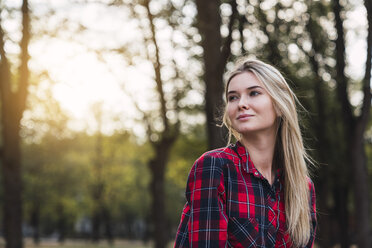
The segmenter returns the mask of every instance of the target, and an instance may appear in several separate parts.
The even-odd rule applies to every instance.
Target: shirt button
[[[258,172],[253,173],[257,176],[258,176]]]

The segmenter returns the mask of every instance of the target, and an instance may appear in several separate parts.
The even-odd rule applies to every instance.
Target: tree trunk
[[[372,0],[365,0],[364,3],[367,13],[368,26],[367,45],[367,56],[365,69],[365,73],[363,81],[363,90],[364,96],[361,114],[358,118],[358,121],[355,127],[352,142],[351,158],[354,164],[354,168],[355,196],[355,204],[356,214],[355,214],[359,237],[357,239],[357,243],[358,247],[372,247],[370,233],[370,199],[368,179],[368,171],[366,154],[364,148],[364,134],[369,120],[371,105],[371,85],[372,41]]]
[[[341,247],[344,248],[349,247],[349,231],[348,218],[345,216],[349,216],[347,206],[348,191],[347,186],[344,191],[345,186],[344,185],[340,191],[339,183],[334,183],[333,186],[334,190],[333,197],[336,203],[335,206],[335,210],[333,211],[327,207],[327,201],[328,191],[331,186],[328,182],[329,180],[329,176],[333,173],[328,166],[322,166],[320,175],[315,178],[316,182],[318,195],[320,200],[318,206],[319,213],[326,213],[324,214],[319,214],[318,230],[320,230],[318,234],[321,247],[329,247],[334,244],[332,238],[332,233],[336,233],[337,238],[336,239],[341,242]],[[306,26],[309,33],[313,49],[311,53],[307,53],[310,63],[314,72],[314,88],[317,117],[315,127],[318,147],[319,163],[322,164],[329,164],[329,149],[330,143],[326,137],[327,124],[327,120],[325,96],[326,92],[324,86],[324,82],[319,75],[320,66],[315,57],[316,54],[321,54],[321,42],[317,36],[317,22],[310,17],[309,21]],[[332,229],[332,225],[335,220],[338,224],[336,230]],[[336,218],[331,218],[331,212],[336,213]],[[309,8],[309,12],[314,11],[310,2]],[[347,168],[347,164],[342,165]],[[339,176],[343,177],[341,172]]]
[[[165,178],[165,171],[166,165],[168,161],[170,150],[176,140],[175,137],[167,137],[154,145],[155,151],[155,156],[149,163],[152,178],[151,179],[150,188],[152,199],[152,213],[153,235],[155,243],[155,248],[164,248],[167,246],[169,231],[169,229],[166,224],[165,201],[165,197],[166,193],[164,188]]]
[[[99,204],[95,203],[94,204],[94,208],[92,216],[92,232],[91,237],[93,242],[96,243],[99,241],[100,237],[100,236],[101,216],[99,207],[97,205]],[[95,202],[95,199],[94,200]]]
[[[354,192],[355,228],[356,240],[358,247],[371,247],[371,243],[369,235],[369,223],[370,219],[369,210],[369,206],[368,173],[366,163],[366,157],[364,149],[364,134],[368,121],[371,104],[370,79],[371,73],[371,60],[372,32],[371,1],[365,0],[365,6],[367,11],[369,24],[367,42],[367,59],[365,76],[363,82],[363,88],[364,96],[361,114],[356,119],[352,112],[352,108],[348,100],[347,81],[345,74],[345,45],[343,27],[343,21],[340,14],[342,8],[338,0],[334,0],[333,8],[335,16],[335,25],[338,36],[336,40],[337,75],[337,91],[342,108],[342,115],[344,119],[345,130],[349,135],[347,141],[349,153],[349,161],[353,171]]]
[[[347,208],[348,202],[348,190],[349,192],[347,185],[345,185],[341,183],[336,181],[336,185],[340,186],[339,187],[335,187],[334,191],[335,206],[334,211],[336,214],[336,220],[338,229],[337,236],[337,240],[341,247],[342,248],[349,248],[349,242],[348,235],[349,237],[348,228],[344,228],[344,226],[349,226],[348,216],[349,218],[349,216]]]
[[[316,135],[317,139],[318,157],[320,164],[327,164],[328,162],[329,143],[326,137],[326,133],[327,116],[325,113],[325,109],[326,105],[324,101],[325,100],[323,82],[318,74],[319,66],[313,55],[310,59],[315,75],[314,79],[315,83],[314,91],[316,98],[316,103],[317,117],[315,127]],[[327,213],[321,215],[319,219],[318,226],[318,230],[322,230],[319,232],[319,240],[322,247],[330,247],[331,228],[331,219],[329,215],[329,209],[326,204],[328,199],[326,199],[329,184],[327,182],[329,176],[331,172],[327,166],[323,166],[320,168],[321,172],[319,176],[315,178],[317,187],[317,197],[319,196],[320,201],[317,201],[318,205],[318,209],[320,213]],[[348,226],[340,225],[340,228],[347,232]]]
[[[100,240],[101,228],[103,222],[104,214],[104,193],[105,183],[103,179],[104,160],[103,153],[103,137],[101,129],[102,125],[102,106],[98,103],[93,110],[95,118],[97,122],[97,129],[95,149],[95,157],[93,163],[93,177],[94,179],[92,187],[93,210],[92,217],[92,241],[96,243]]]
[[[337,96],[341,105],[342,111],[342,116],[345,128],[349,135],[348,139],[352,139],[351,138],[352,133],[348,132],[349,130],[353,130],[354,122],[353,114],[351,105],[348,98],[347,87],[348,81],[345,74],[345,44],[344,37],[343,22],[340,15],[341,9],[340,4],[338,0],[334,0],[334,4],[333,9],[335,17],[335,27],[337,31],[337,38],[335,42],[336,48],[336,59],[337,63],[336,68],[337,72],[336,76],[337,86],[336,88],[337,92]]]
[[[57,212],[59,213],[58,224],[57,222],[57,227],[59,234],[58,241],[61,245],[62,244],[65,242],[66,236],[66,218],[64,210],[64,207],[61,205],[57,207]]]
[[[361,130],[359,124],[356,129],[356,133],[353,138],[351,149],[351,155],[353,163],[354,189],[354,195],[355,217],[356,228],[355,233],[358,247],[371,247],[370,235],[369,230],[370,232],[369,206],[369,199],[368,172],[366,162],[366,156],[364,148],[363,136],[364,130]]]
[[[92,194],[93,202],[92,223],[92,232],[91,237],[93,242],[97,243],[100,239],[100,234],[103,217],[103,198],[102,200],[103,194],[103,190],[104,184],[101,183],[93,185],[93,190]]]
[[[160,59],[160,51],[157,41],[156,28],[154,22],[154,18],[150,8],[150,0],[146,0],[142,2],[147,12],[147,18],[149,22],[149,28],[151,32],[151,38],[146,41],[155,47],[155,55],[153,56],[149,50],[146,50],[147,56],[152,62],[154,73],[154,80],[156,84],[156,89],[160,106],[160,116],[163,125],[163,129],[160,133],[156,133],[152,128],[148,115],[144,113],[147,129],[147,133],[154,152],[154,157],[150,160],[148,164],[151,174],[150,190],[152,199],[151,220],[152,218],[152,234],[155,244],[155,248],[165,248],[167,244],[169,232],[166,222],[165,204],[166,194],[164,187],[165,179],[165,170],[169,158],[170,150],[177,138],[180,124],[178,118],[175,124],[170,124],[167,115],[168,108],[164,90],[163,91],[162,66]],[[151,142],[151,134],[156,134],[160,137],[159,141]],[[178,99],[175,99],[175,106],[177,106]]]
[[[313,182],[317,185],[316,191],[321,193],[322,194],[317,194],[317,209],[318,213],[317,215],[318,219],[317,236],[318,243],[320,247],[331,247],[332,241],[332,229],[331,227],[333,218],[332,217],[329,213],[331,213],[327,205],[328,195],[327,193],[328,189],[326,184],[319,183],[316,181]],[[326,214],[319,214],[319,212],[324,213]]]
[[[6,243],[6,248],[23,248],[22,231],[22,199],[21,201],[22,188],[20,152],[19,137],[19,121],[11,114],[11,109],[9,115],[3,115],[3,145],[4,143],[2,158],[2,169],[4,196],[4,203],[3,207],[4,213],[4,235]],[[3,108],[2,111],[9,111],[4,109],[10,107],[3,104]]]
[[[222,129],[217,125],[221,122],[217,119],[223,115],[223,94],[224,90],[223,77],[224,63],[221,67],[221,54],[222,38],[220,32],[221,20],[219,8],[220,5],[220,1],[210,0],[196,0],[196,2],[198,13],[198,28],[202,37],[203,56],[205,68],[204,79],[206,87],[205,92],[205,107],[208,144],[209,149],[211,149],[226,146],[227,134],[226,130]]]
[[[6,248],[23,248],[22,225],[22,187],[21,164],[21,153],[19,132],[20,130],[20,122],[24,110],[27,97],[27,90],[29,77],[28,60],[29,62],[28,46],[30,38],[30,18],[27,0],[23,0],[22,5],[22,38],[20,44],[21,53],[20,56],[19,79],[17,92],[12,91],[11,73],[8,59],[4,47],[5,39],[4,31],[0,25],[0,80],[2,137],[3,146],[1,155],[2,177],[4,196],[3,212],[4,220],[4,235],[6,243]]]
[[[93,202],[92,223],[92,232],[91,237],[93,242],[97,243],[100,239],[101,229],[103,217],[103,190],[104,186],[103,183],[99,182],[97,184],[93,185],[92,194]]]
[[[33,228],[33,241],[35,245],[38,245],[40,242],[40,207],[39,203],[35,203],[32,210],[31,215],[31,225]]]
[[[243,56],[246,55],[247,51],[245,50],[244,43],[245,45],[244,33],[245,23],[247,22],[246,18],[247,17],[243,15],[239,17],[239,24],[238,28],[240,36],[241,49],[241,53]]]
[[[107,242],[111,245],[113,245],[114,241],[112,229],[112,220],[111,216],[110,211],[107,207],[104,207],[103,213],[102,215],[105,225],[105,231]]]

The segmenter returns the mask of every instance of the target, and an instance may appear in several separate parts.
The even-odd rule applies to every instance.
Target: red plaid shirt
[[[178,230],[174,247],[209,247],[213,248],[220,247],[291,247],[291,240],[287,232],[284,199],[284,183],[280,168],[277,171],[275,180],[272,186],[254,166],[245,148],[242,143],[238,142],[227,147],[211,151],[204,154],[196,161],[190,172],[187,184],[186,193],[187,202],[183,210],[180,224]],[[311,237],[306,247],[313,247],[316,225],[315,191],[313,184],[309,178],[309,183],[312,227]]]

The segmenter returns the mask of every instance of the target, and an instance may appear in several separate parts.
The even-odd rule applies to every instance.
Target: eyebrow
[[[251,90],[257,88],[261,88],[262,90],[262,87],[260,86],[256,85],[254,86],[248,87],[247,90]],[[236,91],[228,91],[227,94],[236,93]]]

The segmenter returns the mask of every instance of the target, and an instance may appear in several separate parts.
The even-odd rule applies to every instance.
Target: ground
[[[47,239],[42,239],[39,245],[37,246],[33,243],[32,239],[27,238],[24,240],[25,244],[24,248],[82,248],[151,248],[153,247],[151,242],[145,244],[144,242],[140,241],[119,240],[115,240],[114,245],[109,245],[106,241],[102,241],[97,244],[93,244],[92,242],[84,240],[66,240],[62,245],[55,240]],[[5,247],[4,239],[0,238],[0,248]],[[170,243],[167,248],[173,247],[173,243]]]

